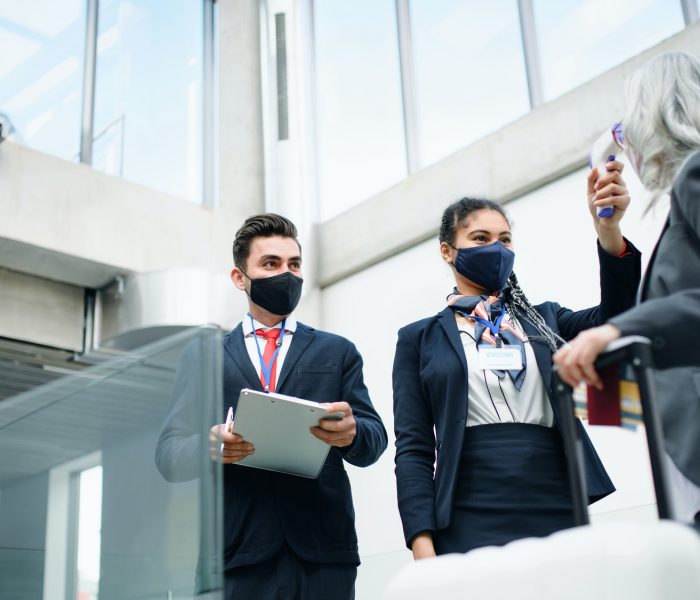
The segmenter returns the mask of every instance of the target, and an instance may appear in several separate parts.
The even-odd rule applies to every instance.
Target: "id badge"
[[[522,355],[521,350],[519,346],[505,346],[499,347],[485,344],[479,346],[478,350],[479,364],[479,368],[485,370],[522,370],[523,366]]]

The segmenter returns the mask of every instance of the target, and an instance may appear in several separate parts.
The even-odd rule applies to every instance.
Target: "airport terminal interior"
[[[74,600],[222,598],[222,470],[206,468],[198,479],[170,484],[157,471],[153,452],[172,393],[181,351],[189,345],[202,407],[199,426],[204,435],[222,410],[221,338],[244,317],[248,305],[230,281],[232,237],[247,216],[264,212],[282,213],[297,225],[304,258],[304,292],[294,316],[301,322],[351,339],[363,357],[365,384],[389,434],[389,447],[376,464],[363,470],[348,464],[361,562],[355,587],[358,600],[380,600],[412,558],[404,542],[396,495],[391,373],[398,329],[443,309],[454,282],[441,257],[437,236],[443,208],[463,196],[487,197],[503,205],[512,223],[518,279],[533,303],[547,300],[556,285],[558,303],[576,310],[599,303],[598,258],[585,195],[592,142],[623,117],[625,77],[652,57],[672,50],[700,54],[699,0],[81,0],[0,0],[0,598],[10,600]],[[659,519],[643,427],[586,427],[618,491],[590,507],[592,526],[651,523]],[[624,171],[632,201],[621,228],[648,261],[669,205],[663,197],[648,211],[649,197],[631,168]]]

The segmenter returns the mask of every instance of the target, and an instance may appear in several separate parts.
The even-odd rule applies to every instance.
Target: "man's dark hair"
[[[235,266],[240,269],[245,271],[247,267],[247,259],[250,253],[250,247],[252,240],[256,237],[266,237],[279,236],[292,238],[297,243],[301,254],[301,247],[297,239],[297,230],[295,225],[288,219],[280,215],[272,213],[267,213],[248,217],[236,233],[233,244],[233,258]]]

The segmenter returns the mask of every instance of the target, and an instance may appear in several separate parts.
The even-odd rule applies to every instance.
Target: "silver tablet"
[[[315,402],[274,393],[266,393],[248,389],[241,389],[232,432],[241,436],[255,447],[255,453],[234,464],[269,470],[311,478],[318,477],[330,449],[329,445],[312,435],[309,428],[318,425],[321,418],[331,418],[338,419],[344,416],[342,412],[330,413]]]

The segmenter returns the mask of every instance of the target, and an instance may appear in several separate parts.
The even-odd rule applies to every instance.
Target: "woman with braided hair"
[[[633,305],[641,271],[639,252],[622,237],[619,222],[629,202],[620,162],[610,162],[601,177],[595,168],[588,179],[588,202],[598,236],[601,294],[599,306],[574,312],[552,301],[533,306],[524,294],[513,271],[514,256],[510,224],[502,206],[487,200],[463,198],[444,210],[439,236],[441,257],[452,269],[456,285],[447,299],[447,306],[438,314],[406,326],[399,331],[393,373],[398,501],[406,542],[416,559],[492,545],[501,545],[522,537],[543,536],[574,525],[564,454],[551,392],[552,355],[560,345],[585,329],[596,326]],[[580,423],[589,493],[591,503],[613,492],[614,487]],[[605,220],[597,216],[598,207],[614,206],[613,216]]]

